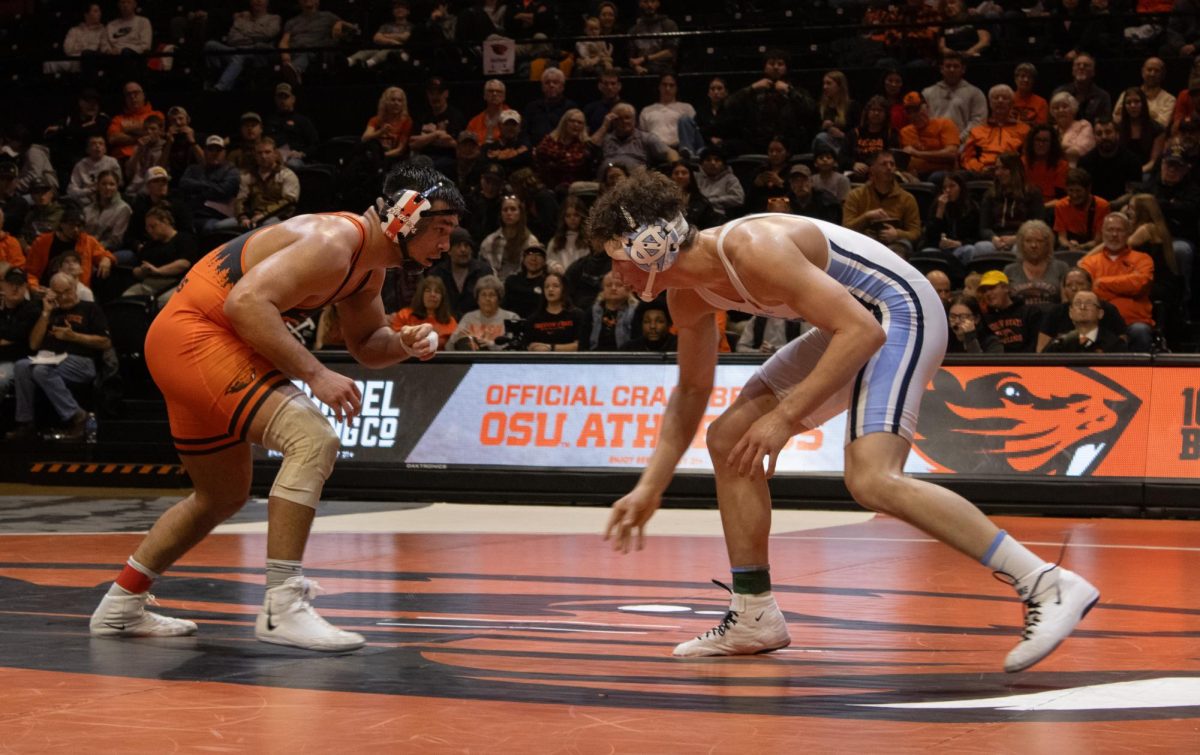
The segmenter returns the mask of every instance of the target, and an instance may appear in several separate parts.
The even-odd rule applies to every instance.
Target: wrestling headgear
[[[435,191],[441,186],[440,182],[420,192],[409,189],[402,190],[391,196],[382,196],[377,199],[375,207],[381,219],[381,226],[385,235],[394,242],[411,236],[415,231],[418,223],[422,217],[457,214],[454,209],[431,210],[431,204],[427,196]]]
[[[671,220],[658,219],[638,226],[629,212],[621,207],[622,213],[633,230],[625,234],[623,247],[628,259],[649,275],[644,289],[638,296],[646,302],[654,299],[651,289],[656,274],[670,268],[676,261],[683,241],[687,238],[689,226],[682,213],[677,215]]]

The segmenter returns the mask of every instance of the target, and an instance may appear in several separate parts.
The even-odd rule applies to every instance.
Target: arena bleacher
[[[0,5],[0,97],[5,101],[3,161],[14,162],[21,182],[30,166],[31,145],[42,145],[62,196],[84,151],[78,112],[80,95],[95,91],[105,117],[121,115],[126,82],[138,82],[151,109],[167,114],[184,110],[197,146],[219,136],[231,150],[240,144],[244,115],[254,114],[281,147],[275,103],[281,85],[295,96],[295,111],[311,120],[319,137],[309,150],[281,152],[298,178],[299,195],[286,212],[362,211],[374,198],[382,175],[393,160],[447,159],[446,148],[399,146],[397,155],[382,159],[361,138],[387,87],[400,87],[406,95],[413,140],[426,120],[431,79],[449,91],[449,106],[467,119],[484,110],[484,82],[502,80],[508,108],[527,115],[542,96],[541,74],[552,67],[567,73],[564,96],[583,107],[600,99],[598,67],[585,67],[580,43],[608,45],[621,83],[620,99],[641,111],[659,101],[660,75],[670,71],[678,83],[678,100],[694,107],[704,148],[717,146],[744,191],[746,201],[718,214],[725,219],[765,209],[796,210],[788,179],[793,165],[815,166],[818,136],[830,132],[819,112],[827,72],[843,71],[850,99],[863,109],[874,96],[884,97],[893,131],[905,120],[904,94],[928,90],[940,80],[939,58],[945,50],[966,51],[966,79],[985,93],[996,84],[1012,84],[1018,63],[1036,65],[1034,92],[1045,98],[1072,81],[1073,60],[1082,55],[1095,58],[1095,82],[1116,102],[1122,91],[1145,84],[1141,72],[1145,59],[1158,56],[1164,63],[1161,86],[1189,112],[1167,117],[1145,178],[1152,182],[1162,154],[1179,154],[1190,164],[1200,157],[1200,140],[1193,140],[1190,107],[1198,20],[1161,2],[1059,3],[1055,0],[961,3],[748,0],[693,4],[666,0],[657,15],[647,15],[644,2],[512,3],[498,26],[493,3],[375,3],[323,0],[318,7],[339,20],[327,45],[279,47],[279,36],[268,46],[235,48],[247,61],[233,87],[220,86],[234,16],[255,3],[219,8],[199,2],[153,3],[137,10],[153,31],[147,49],[117,53],[110,47],[68,55],[73,27],[88,25],[89,3],[25,1]],[[109,281],[95,280],[96,296],[109,316],[116,356],[97,385],[81,386],[81,400],[102,417],[100,443],[126,444],[112,459],[172,465],[160,403],[140,361],[140,340],[155,311],[154,302]],[[782,79],[807,110],[793,133],[765,135],[761,123],[705,117],[711,81],[721,79],[731,97],[765,79],[764,63],[775,55],[787,66]],[[1181,281],[1155,301],[1155,354],[1188,354],[1195,350],[1190,270],[1175,270]],[[941,190],[941,175],[916,175],[893,132],[880,142],[899,156],[899,181],[917,201],[923,229]],[[928,249],[922,238],[910,257],[924,269],[949,270],[957,289],[966,275],[1016,262],[1013,252],[955,267],[953,258]],[[590,200],[603,186],[578,181],[551,189],[539,206],[541,226],[554,231],[568,195]],[[397,273],[384,297],[390,311],[408,306],[420,275],[410,271]],[[391,21],[397,4],[407,8],[408,37],[400,46],[378,45],[375,33]],[[200,255],[237,234],[226,226],[200,227],[178,229],[195,235]],[[837,166],[857,188],[867,177],[851,144]],[[271,1],[266,10],[286,25],[310,3]],[[477,249],[499,221],[464,217]],[[782,174],[768,159],[768,139],[781,136],[788,152]],[[683,141],[673,146],[695,173],[701,170],[702,151]],[[632,62],[641,44],[674,51],[664,59]],[[980,201],[992,183],[989,175],[971,175],[970,193]],[[116,2],[99,4],[100,24],[121,21]],[[1173,239],[1195,245],[1200,235],[1193,212],[1188,230]],[[320,324],[293,331],[315,349]],[[463,193],[476,194],[489,146],[481,162]],[[42,428],[52,444],[62,433],[52,418]],[[11,428],[13,399],[6,399],[0,426]],[[616,13],[612,28],[588,31],[588,18],[606,22]],[[727,328],[735,349],[741,323],[735,313]],[[180,191],[181,171],[170,171],[170,191]],[[301,71],[288,60],[308,54],[312,61]],[[34,290],[47,284],[45,268],[32,280]],[[135,257],[118,259],[118,271],[138,264]],[[1060,258],[1073,263],[1082,253],[1063,249]],[[370,66],[361,63],[375,51],[387,53]],[[760,182],[767,170],[776,170],[782,180]],[[485,73],[485,65],[499,65],[506,73]],[[638,34],[647,18],[655,33]]]

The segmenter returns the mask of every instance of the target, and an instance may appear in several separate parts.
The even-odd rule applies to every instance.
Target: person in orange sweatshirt
[[[991,114],[988,121],[971,129],[960,153],[962,168],[977,174],[990,174],[998,155],[1007,152],[1021,152],[1030,127],[1017,119],[1013,111],[1013,90],[1005,84],[997,84],[990,89],[988,95]]]
[[[61,253],[70,250],[77,252],[80,256],[83,269],[79,280],[87,287],[92,288],[93,271],[98,278],[107,278],[116,261],[115,256],[94,237],[82,230],[84,221],[82,212],[77,206],[68,206],[54,231],[44,233],[36,237],[27,250],[26,270],[31,286],[41,286],[40,280],[47,268],[51,259]]]
[[[160,123],[166,120],[164,114],[154,109],[148,102],[142,85],[136,81],[127,81],[123,87],[124,103],[123,111],[112,118],[107,131],[107,136],[110,155],[123,163],[131,157],[145,131],[144,124],[145,118],[153,114],[159,117]]]
[[[0,207],[0,262],[6,262],[12,267],[23,268],[26,261],[19,239],[3,230],[3,226],[5,218],[3,207]]]
[[[1126,334],[1130,352],[1150,352],[1154,323],[1150,293],[1153,285],[1154,263],[1150,255],[1130,249],[1128,242],[1132,222],[1121,212],[1112,212],[1105,217],[1102,227],[1102,244],[1079,261],[1078,265],[1093,277],[1093,290],[1101,299],[1114,305],[1128,325]]]

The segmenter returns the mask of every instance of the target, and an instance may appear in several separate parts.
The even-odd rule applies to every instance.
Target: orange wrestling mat
[[[689,660],[672,659],[671,647],[719,622],[728,599],[708,579],[729,577],[716,511],[662,511],[644,552],[616,555],[595,534],[607,511],[566,507],[326,505],[306,554],[306,571],[327,590],[314,604],[330,621],[368,636],[366,649],[333,657],[255,642],[252,623],[261,601],[264,539],[260,501],[198,547],[154,586],[165,613],[194,619],[201,627],[196,637],[158,640],[90,639],[86,618],[147,526],[171,499],[98,499],[91,497],[24,495],[0,500],[0,752],[216,753],[756,753],[925,751],[996,753],[1197,752],[1200,738],[1200,522],[1000,518],[997,523],[1050,559],[1069,534],[1066,564],[1102,589],[1101,601],[1070,639],[1038,667],[1014,676],[1001,672],[1003,657],[1020,636],[1021,604],[987,570],[897,521],[857,513],[777,512],[771,574],[792,634],[792,647],[764,656]]]

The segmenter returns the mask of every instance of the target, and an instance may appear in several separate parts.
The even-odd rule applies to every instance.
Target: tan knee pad
[[[268,423],[263,435],[263,446],[282,454],[283,461],[269,495],[314,508],[319,504],[324,483],[331,472],[340,447],[340,439],[328,421],[308,398],[298,395],[282,403]]]

